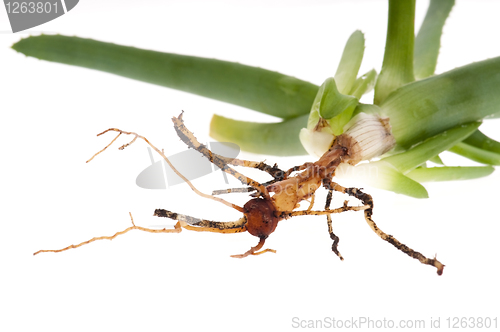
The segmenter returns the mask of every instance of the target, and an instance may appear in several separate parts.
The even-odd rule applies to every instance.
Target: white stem
[[[395,139],[391,133],[391,129],[388,118],[382,119],[377,115],[362,113],[358,113],[344,128],[344,133],[337,140],[343,140],[350,141],[350,158],[349,163],[353,165],[364,160],[370,160],[380,156],[392,149],[395,144]]]

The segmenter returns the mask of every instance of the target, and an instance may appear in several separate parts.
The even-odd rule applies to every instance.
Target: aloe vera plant
[[[257,153],[286,156],[310,153],[320,155],[326,151],[336,137],[352,126],[360,113],[384,119],[391,130],[396,145],[384,155],[368,155],[364,164],[342,166],[336,175],[355,171],[359,174],[370,174],[362,170],[369,168],[376,169],[378,176],[363,178],[368,184],[414,197],[428,197],[427,191],[419,182],[477,178],[490,174],[494,165],[500,165],[500,144],[481,133],[478,128],[483,120],[500,116],[500,99],[495,88],[500,84],[500,57],[466,65],[439,75],[434,75],[440,46],[440,36],[446,19],[454,4],[454,0],[432,0],[425,19],[416,37],[414,29],[415,0],[390,0],[386,48],[380,75],[374,69],[362,75],[358,73],[364,53],[365,43],[363,32],[355,31],[348,40],[336,72],[319,87],[306,81],[272,71],[231,62],[145,50],[87,39],[57,35],[44,35],[26,38],[13,45],[14,49],[26,55],[45,60],[90,68],[197,94],[245,107],[281,118],[281,123],[258,123],[235,120],[215,115],[210,124],[211,136],[219,140],[237,143],[244,150]],[[439,153],[448,150],[487,165],[480,167],[459,167],[443,166],[428,168],[421,166],[429,160],[439,161]],[[374,89],[374,99],[372,104],[359,103],[360,97]],[[388,148],[382,147],[379,152],[386,152]]]

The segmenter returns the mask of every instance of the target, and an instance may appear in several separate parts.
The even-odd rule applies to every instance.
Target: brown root
[[[363,202],[367,208],[366,208],[364,213],[366,221],[370,227],[378,236],[409,256],[420,261],[423,264],[435,267],[438,275],[442,275],[445,265],[438,261],[436,257],[432,259],[426,257],[422,254],[412,249],[400,242],[394,237],[383,232],[372,219],[373,209],[373,199],[369,194],[363,193],[360,189],[354,188],[345,188],[333,182],[330,182],[325,185],[328,189],[332,189],[349,195],[358,199]]]
[[[87,241],[85,241],[76,245],[71,245],[67,247],[61,249],[53,250],[39,250],[32,255],[36,255],[40,253],[51,252],[57,253],[82,246],[99,240],[111,240],[132,230],[138,230],[147,232],[152,233],[180,233],[182,230],[180,222],[176,223],[173,229],[150,229],[135,225],[132,215],[129,213],[131,218],[132,226],[129,227],[122,231],[120,231],[111,236],[105,236],[95,237]]]
[[[340,253],[338,249],[338,245],[340,240],[338,236],[333,232],[333,228],[331,216],[329,213],[327,216],[327,221],[328,231],[330,235],[330,237],[333,241],[332,246],[332,251],[341,259],[339,260],[344,260],[343,256]],[[332,196],[332,190],[329,190],[328,193],[326,200],[325,206],[325,210],[330,209],[331,202]],[[343,206],[347,206],[346,202]]]
[[[213,153],[204,145],[199,142],[191,131],[187,129],[182,118],[183,114],[182,113],[177,117],[173,117],[172,120],[174,124],[174,127],[179,137],[187,146],[196,150],[204,156],[211,162],[225,172],[231,175],[244,184],[256,188],[264,198],[269,199],[270,197],[266,187],[260,183],[238,172],[234,169],[227,165],[235,161],[228,158],[222,157]],[[246,166],[242,160],[242,166]],[[253,167],[252,165],[247,167]]]
[[[262,237],[259,242],[255,247],[251,247],[248,251],[243,254],[235,255],[231,255],[231,257],[236,258],[244,258],[250,255],[259,255],[268,252],[276,253],[276,250],[270,249],[266,249],[261,251],[257,251],[259,250],[263,247],[266,238]]]
[[[237,205],[220,198],[200,192],[184,175],[177,170],[166,156],[163,151],[161,151],[157,148],[144,137],[134,132],[128,132],[115,128],[111,128],[97,135],[99,136],[102,135],[110,131],[114,131],[120,133],[113,141],[87,161],[88,162],[96,156],[108,148],[121,134],[132,135],[134,136],[133,140],[130,142],[121,146],[119,149],[121,150],[135,142],[137,138],[141,138],[157,152],[163,158],[176,174],[186,182],[190,187],[193,191],[202,197],[211,199],[217,201],[237,210],[240,212],[243,212],[243,208]]]
[[[161,209],[156,209],[153,216],[164,217],[179,221],[180,224],[184,229],[201,232],[228,233],[238,233],[247,231],[246,224],[247,226],[247,221],[245,217],[233,222],[223,222],[206,220],[172,212],[167,210]]]

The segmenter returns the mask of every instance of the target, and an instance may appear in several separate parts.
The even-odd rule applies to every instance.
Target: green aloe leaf
[[[338,135],[342,134],[343,126],[350,120],[355,109],[358,103],[358,99],[352,96],[340,93],[336,86],[336,82],[334,78],[328,78],[322,85],[319,90],[312,110],[310,111],[313,113],[308,123],[310,124],[312,120],[316,118],[315,114],[316,100],[319,100],[318,111],[320,117],[328,120],[334,135]]]
[[[414,52],[414,72],[417,80],[425,78],[433,75],[435,70],[439,53],[441,36],[445,22],[454,4],[455,0],[431,0],[425,18],[415,39]]]
[[[16,51],[39,59],[94,69],[158,85],[180,90],[230,103],[282,118],[292,118],[309,113],[313,101],[318,90],[318,86],[302,80],[276,72],[232,62],[146,50],[88,39],[58,35],[41,35],[22,39],[11,47]]]
[[[365,163],[354,166],[347,164],[341,164],[336,171],[336,176],[352,178],[374,187],[386,190],[416,198],[428,198],[428,192],[420,183],[404,175],[392,165],[384,160],[373,162]]]
[[[353,117],[362,112],[364,113],[371,114],[377,114],[377,115],[381,113],[381,109],[377,105],[369,104],[358,103],[358,104],[353,114]]]
[[[497,92],[500,85],[500,57],[473,63],[427,79],[410,83],[393,92],[380,106],[382,115],[390,118],[393,134],[398,145],[406,149],[417,143],[451,128],[466,123],[478,121],[491,115],[500,112],[500,93]]]
[[[418,182],[443,181],[465,180],[469,179],[473,179],[483,177],[491,174],[494,170],[494,168],[490,166],[466,167],[448,167],[419,168],[412,171],[406,174],[406,176]]]
[[[476,147],[462,142],[449,149],[452,152],[461,155],[470,159],[477,162],[490,165],[500,165],[500,154]]]
[[[306,153],[299,139],[299,131],[306,126],[308,115],[304,115],[293,119],[289,119],[278,123],[260,123],[240,121],[216,115],[214,115],[210,125],[210,136],[219,141],[224,142],[230,142],[238,144],[242,150],[255,153],[261,154],[281,156],[304,155]]]
[[[439,155],[437,155],[433,157],[428,160],[436,164],[443,165],[444,167],[444,162],[442,160]]]
[[[437,156],[441,152],[450,148],[470,135],[478,128],[481,123],[479,122],[475,122],[467,124],[460,125],[452,129],[443,132],[415,146],[403,153],[398,154],[381,159],[391,164],[401,172],[405,174],[433,157]]]
[[[481,131],[477,130],[470,136],[465,140],[464,139],[464,143],[468,144],[475,147],[488,151],[500,154],[500,142],[498,142],[490,138],[482,133]]]
[[[450,149],[450,151],[468,158],[474,161],[485,164],[494,165],[500,165],[500,143],[492,139],[485,135],[481,131],[477,130],[475,132],[462,142]]]
[[[491,115],[486,118],[488,119],[493,119],[500,118],[500,112],[496,112],[498,113],[491,114]]]
[[[381,104],[390,93],[404,84],[414,81],[413,65],[414,43],[414,30],[415,0],[389,0],[389,17],[386,44],[382,68],[376,83],[375,90],[374,104]]]
[[[349,94],[355,97],[359,100],[361,96],[369,92],[374,88],[377,76],[377,72],[373,69],[372,70],[363,75],[362,75],[358,78],[356,80],[353,85]]]
[[[365,41],[363,33],[357,29],[350,37],[347,42],[345,47],[337,70],[334,77],[339,92],[343,94],[349,94],[355,81],[363,58],[365,45]]]
[[[336,82],[335,78],[328,78],[322,85],[318,91],[318,95],[316,100],[319,100],[319,114],[322,118],[326,119],[330,119],[349,109],[349,110],[353,111],[357,104],[357,100],[355,97],[343,94],[337,89]]]
[[[349,122],[358,103],[359,97],[369,89],[376,76],[373,72],[368,73],[365,77],[356,78],[361,64],[364,52],[364,35],[359,31],[355,31],[350,37],[346,44],[335,77],[327,78],[320,87],[312,105],[307,125],[307,132],[302,131],[300,138],[304,144],[308,145],[308,152],[316,151],[315,154],[327,148],[329,137],[333,140],[334,135],[338,135],[342,134],[344,126]],[[355,92],[356,96],[350,95],[351,90]],[[322,144],[317,143],[320,136]]]

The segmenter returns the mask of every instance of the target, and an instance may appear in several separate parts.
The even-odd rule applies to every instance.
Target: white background
[[[334,217],[334,229],[341,239],[339,248],[345,259],[342,263],[332,252],[325,217],[299,217],[282,222],[265,244],[279,252],[240,260],[228,257],[245,251],[258,242],[249,234],[226,235],[189,232],[156,235],[134,231],[112,241],[102,241],[58,254],[31,255],[39,249],[57,249],[101,235],[110,235],[131,225],[128,212],[133,212],[136,224],[147,226],[174,224],[151,216],[156,207],[224,222],[237,219],[240,214],[218,203],[198,197],[184,184],[165,190],[147,190],[136,187],[135,176],[150,164],[145,143],[138,142],[124,151],[117,151],[118,143],[87,165],[85,161],[114,138],[94,136],[110,126],[139,132],[170,154],[186,150],[175,134],[170,119],[184,109],[186,125],[203,141],[209,141],[208,130],[212,113],[255,121],[275,120],[265,115],[212,100],[95,71],[27,58],[8,48],[20,38],[41,32],[74,35],[161,51],[218,58],[276,70],[318,84],[335,72],[345,41],[354,30],[361,29],[366,35],[366,51],[361,73],[381,66],[388,8],[385,1],[111,1],[83,0],[69,13],[47,24],[13,35],[4,10],[0,8],[0,103],[1,185],[2,191],[0,241],[0,331],[174,331],[216,329],[223,331],[291,331],[293,317],[303,320],[367,318],[375,320],[424,320],[428,330],[432,319],[441,318],[441,328],[446,327],[446,317],[493,317],[499,313],[498,227],[499,174],[472,181],[427,184],[431,199],[418,200],[364,186],[375,199],[375,220],[383,230],[428,256],[436,254],[446,266],[444,276],[438,277],[433,268],[420,264],[378,238],[365,223],[361,213],[348,213]],[[494,1],[458,1],[446,26],[437,73],[500,54],[498,13],[500,6]],[[305,162],[311,158],[282,158],[243,154],[248,159],[276,162],[284,169]],[[220,172],[193,182],[203,192],[225,187]],[[498,119],[483,125],[484,132],[500,140]],[[443,157],[447,164],[474,165],[449,153]],[[420,25],[428,4],[424,1],[417,4],[416,26]],[[246,195],[227,198],[244,205]],[[321,209],[325,193],[318,193],[317,207]],[[334,203],[340,204],[345,197],[338,197]]]

